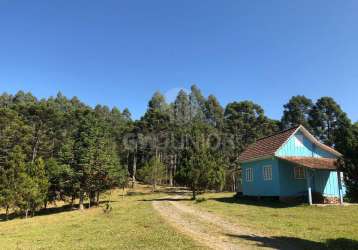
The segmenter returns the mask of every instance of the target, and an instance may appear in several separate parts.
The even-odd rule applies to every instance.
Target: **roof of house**
[[[327,158],[309,157],[278,157],[278,158],[295,164],[309,168],[313,169],[317,169],[336,170],[337,168],[336,163],[336,159]]]
[[[320,142],[306,129],[301,125],[283,131],[278,133],[258,140],[254,143],[248,146],[240,156],[239,159],[240,162],[244,162],[257,159],[273,156],[275,156],[276,152],[298,131],[300,131],[313,143],[322,149],[329,152],[334,155],[339,157],[341,154],[332,148],[327,146]]]
[[[294,134],[298,127],[295,127],[281,132],[258,140],[254,143],[248,146],[240,156],[239,159],[241,162],[250,160],[260,158],[267,156],[274,156],[277,150]]]

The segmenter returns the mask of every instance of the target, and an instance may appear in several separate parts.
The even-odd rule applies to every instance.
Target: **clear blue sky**
[[[358,119],[358,0],[335,1],[319,0],[274,1],[234,0],[230,1],[192,0],[169,1],[165,0],[88,1],[38,0],[30,1],[0,0],[0,91],[14,93],[20,89],[28,91],[39,97],[47,97],[61,91],[68,96],[76,96],[92,106],[98,103],[121,108],[128,107],[136,119],[145,111],[147,103],[154,91],[159,90],[164,93],[176,88],[187,88],[195,82],[206,95],[213,92],[224,105],[231,101],[252,100],[263,106],[268,116],[275,118],[281,118],[283,104],[293,95],[302,94],[314,99],[326,95],[334,97],[354,122]]]

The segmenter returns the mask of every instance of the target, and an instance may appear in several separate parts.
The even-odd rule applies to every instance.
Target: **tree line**
[[[357,197],[356,185],[357,176],[356,163],[358,139],[357,124],[353,125],[347,115],[332,97],[321,97],[315,102],[304,96],[294,96],[285,104],[281,121],[268,118],[262,107],[251,101],[232,102],[223,107],[214,95],[205,97],[197,86],[193,85],[189,93],[182,90],[178,94],[173,103],[167,103],[163,95],[159,92],[155,93],[149,102],[147,111],[141,119],[133,123],[133,142],[130,150],[133,155],[132,181],[137,177],[135,169],[144,166],[146,177],[150,169],[150,162],[155,162],[154,158],[163,163],[158,172],[158,164],[152,164],[152,169],[158,179],[151,177],[151,182],[163,181],[170,185],[176,184],[188,186],[193,192],[193,197],[199,192],[206,189],[236,191],[238,180],[240,180],[240,166],[238,160],[239,156],[246,147],[258,139],[288,128],[303,125],[309,130],[322,142],[327,145],[335,148],[346,157],[342,160],[340,166],[346,173],[346,181],[349,193],[353,197]],[[140,171],[138,177],[143,179]]]
[[[134,186],[138,180],[151,184],[154,191],[158,184],[186,186],[192,190],[194,197],[204,190],[236,190],[240,177],[239,155],[247,146],[260,138],[288,128],[302,124],[324,143],[335,148],[346,156],[340,160],[340,166],[346,173],[345,177],[350,197],[357,197],[358,191],[357,185],[358,125],[352,123],[332,97],[322,97],[315,102],[303,96],[293,96],[284,107],[282,120],[275,120],[267,117],[262,107],[250,101],[232,102],[223,107],[214,95],[204,96],[198,87],[193,85],[188,93],[181,90],[173,102],[168,103],[160,92],[156,92],[149,101],[145,114],[138,120],[132,120],[128,109],[121,110],[99,105],[93,108],[83,103],[77,98],[68,99],[60,93],[55,97],[39,100],[30,93],[19,92],[15,95],[1,94],[0,99],[0,204],[8,212],[13,211],[26,215],[34,212],[50,203],[62,200],[73,204],[75,200],[79,200],[79,208],[83,209],[86,198],[90,206],[98,203],[100,194],[115,187]]]
[[[14,96],[6,94],[0,95],[0,204],[6,211],[6,216],[11,211],[22,214],[27,217],[29,213],[34,214],[38,209],[60,200],[72,203],[79,198],[79,208],[83,210],[85,197],[89,198],[89,205],[98,203],[101,192],[111,188],[125,185],[128,173],[120,159],[121,149],[116,140],[130,121],[128,110],[121,112],[116,108],[110,110],[106,107],[98,106],[92,108],[82,103],[76,98],[68,99],[60,93],[54,98],[43,99],[39,100],[31,94],[20,91]]]

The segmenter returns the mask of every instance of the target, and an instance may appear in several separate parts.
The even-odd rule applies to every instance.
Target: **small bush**
[[[195,202],[197,203],[201,203],[206,201],[208,200],[204,197],[200,197],[196,199]]]
[[[110,202],[107,202],[104,207],[103,210],[103,211],[105,214],[109,214],[112,210],[112,206]]]

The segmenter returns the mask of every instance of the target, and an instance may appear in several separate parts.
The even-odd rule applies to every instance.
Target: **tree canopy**
[[[358,123],[352,124],[348,117],[332,97],[321,97],[316,102],[304,96],[293,96],[284,107],[281,121],[268,118],[262,106],[251,101],[233,101],[223,107],[214,95],[205,96],[197,86],[193,85],[188,93],[181,89],[173,103],[168,103],[160,92],[156,92],[148,102],[147,110],[140,119],[133,121],[129,110],[101,105],[91,107],[80,101],[77,97],[69,98],[60,93],[53,97],[39,100],[30,93],[19,91],[16,95],[0,94],[0,204],[8,213],[15,211],[26,216],[35,214],[37,210],[60,200],[72,203],[78,199],[80,208],[97,204],[101,193],[116,187],[124,187],[130,182],[134,185],[138,180],[153,185],[154,190],[159,183],[167,185],[184,185],[191,189],[194,197],[200,192],[210,189],[215,190],[227,189],[234,191],[240,178],[238,156],[250,144],[277,131],[299,125],[303,125],[315,134],[317,138],[327,145],[334,147],[345,155],[340,162],[341,167],[345,172],[347,187],[351,196],[357,197],[357,187]]]

